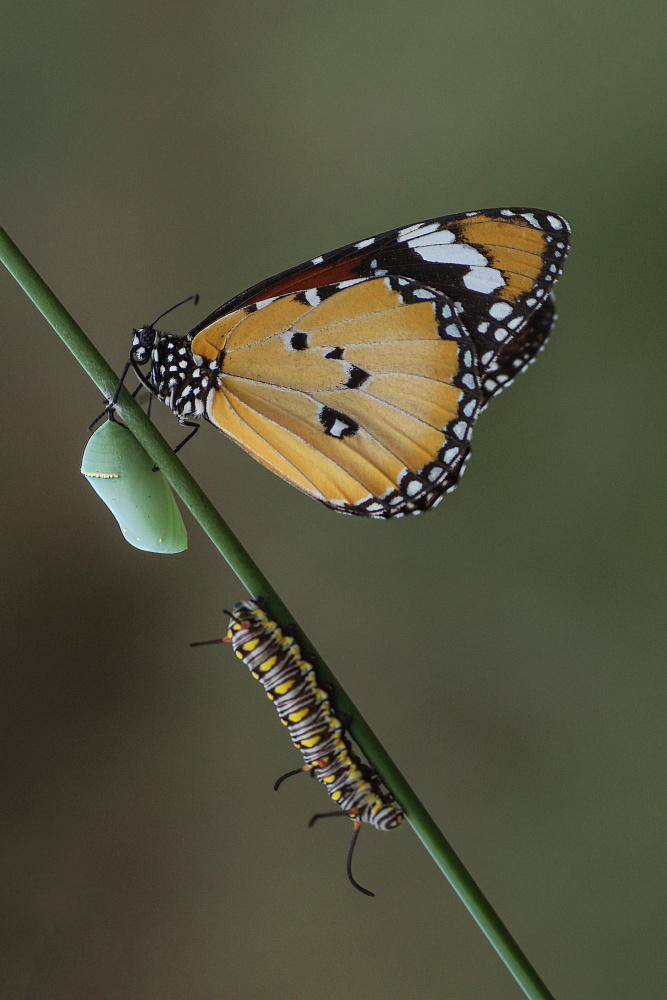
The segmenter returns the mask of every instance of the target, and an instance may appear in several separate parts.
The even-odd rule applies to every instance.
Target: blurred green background
[[[557,293],[560,318],[545,354],[481,417],[463,484],[436,511],[417,518],[382,524],[338,516],[284,484],[207,426],[187,449],[185,461],[315,641],[557,997],[663,998],[667,973],[665,898],[665,320],[664,5],[656,3],[287,3],[194,1],[189,4],[80,2],[4,4],[2,16],[2,223],[117,370],[126,358],[131,330],[195,290],[203,300],[169,317],[169,329],[181,333],[234,293],[267,275],[352,240],[435,215],[502,205],[536,206],[562,213],[573,226],[573,250]],[[365,829],[356,854],[355,875],[378,894],[372,901],[352,891],[344,876],[347,824],[305,825],[327,802],[315,783],[294,780],[273,796],[272,781],[299,761],[261,691],[227,649],[189,650],[188,642],[222,633],[225,608],[245,593],[186,512],[191,545],[184,555],[164,557],[134,551],[78,471],[90,421],[102,408],[99,393],[5,271],[0,274],[3,343],[2,808],[3,997],[227,1000],[388,997],[517,998],[521,993],[408,827],[388,837]],[[161,407],[155,421],[176,442],[181,431]]]

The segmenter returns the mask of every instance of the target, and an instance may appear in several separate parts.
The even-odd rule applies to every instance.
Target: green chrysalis
[[[130,544],[142,550],[159,553],[177,553],[187,548],[187,535],[184,523],[168,482],[161,470],[153,471],[154,462],[131,432],[117,421],[107,420],[91,437],[83,454],[81,471],[108,507],[118,522],[124,536]]]

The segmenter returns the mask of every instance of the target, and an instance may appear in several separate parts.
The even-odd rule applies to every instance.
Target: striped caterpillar
[[[366,895],[375,895],[358,884],[352,876],[351,861],[361,823],[366,822],[383,831],[394,829],[403,821],[404,814],[389,794],[383,790],[379,778],[369,765],[361,762],[353,750],[344,722],[336,712],[326,689],[318,681],[314,666],[303,658],[298,644],[267,615],[256,601],[248,600],[234,605],[227,635],[222,641],[230,642],[236,654],[262,684],[289,731],[293,744],[301,751],[305,762],[303,766],[284,775],[275,784],[276,790],[285,778],[303,772],[312,772],[343,812],[318,814],[311,819],[310,826],[319,818],[346,814],[352,819],[354,827],[347,858],[347,875],[353,886]]]

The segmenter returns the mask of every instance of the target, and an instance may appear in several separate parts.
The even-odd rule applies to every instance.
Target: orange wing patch
[[[223,363],[223,375],[305,392],[315,387],[335,389],[345,377],[340,364],[326,359],[322,351],[304,350],[297,352],[287,348],[282,337],[289,339],[293,329],[288,327],[286,331],[240,349],[229,349]]]
[[[318,401],[335,409],[339,409],[359,423],[374,440],[383,444],[400,461],[400,465],[416,473],[435,456],[444,443],[444,435],[441,428],[435,428],[407,412],[401,412],[362,391],[346,389],[341,392],[318,392],[314,394]],[[338,442],[352,448],[354,439],[344,437]]]
[[[461,390],[452,385],[448,386],[422,375],[376,375],[364,388],[365,392],[399,411],[403,411],[423,421],[432,427],[442,429],[457,416],[462,395]]]
[[[532,290],[543,269],[545,251],[547,246],[546,235],[541,229],[536,229],[525,220],[513,217],[511,224],[501,218],[491,218],[481,214],[457,222],[456,227],[465,241],[478,248],[495,268],[502,272],[506,284],[497,291],[499,297],[509,301],[514,301]]]
[[[218,391],[215,396],[210,408],[209,419],[227,435],[263,465],[303,491],[321,500],[327,495],[326,489],[321,492],[315,488],[313,481],[302,473],[297,466],[282,454],[259,433],[253,427],[254,410],[238,403],[234,407],[226,391]],[[317,456],[310,455],[311,460]]]
[[[275,387],[243,385],[239,380],[230,380],[230,388],[217,393],[210,411],[210,419],[258,460],[268,468],[297,469],[300,489],[328,502],[356,504],[372,495],[381,495],[392,486],[402,470],[401,464],[387,449],[363,432],[355,435],[353,447],[345,440],[325,435],[318,419],[319,406],[313,399]],[[281,475],[296,485],[296,477],[282,470]],[[229,421],[230,412],[237,416],[234,424]]]
[[[306,331],[313,331],[336,325],[353,323],[356,319],[389,310],[400,308],[403,304],[400,294],[380,278],[369,281],[360,281],[337,290],[336,294],[324,299],[310,315],[299,323],[299,329]]]
[[[227,341],[231,332],[246,316],[245,310],[239,310],[221,318],[195,336],[191,345],[192,352],[209,360],[216,360]]]

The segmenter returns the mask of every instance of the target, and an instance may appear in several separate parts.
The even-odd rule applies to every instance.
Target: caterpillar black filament
[[[343,721],[336,713],[328,693],[318,681],[314,666],[304,658],[296,641],[280,629],[254,600],[234,604],[227,635],[223,641],[231,642],[236,654],[263,685],[270,700],[274,703],[283,724],[287,726],[294,745],[301,751],[305,761],[304,766],[285,775],[276,782],[276,789],[285,778],[298,773],[311,771],[324,786],[331,798],[344,812],[319,814],[310,821],[326,816],[347,814],[353,821],[354,828],[348,853],[347,874],[354,887],[368,895],[374,895],[354,881],[351,871],[351,859],[361,823],[366,822],[383,831],[396,828],[403,820],[404,814],[390,795],[382,788],[380,780],[370,766],[360,761],[354,751]]]

